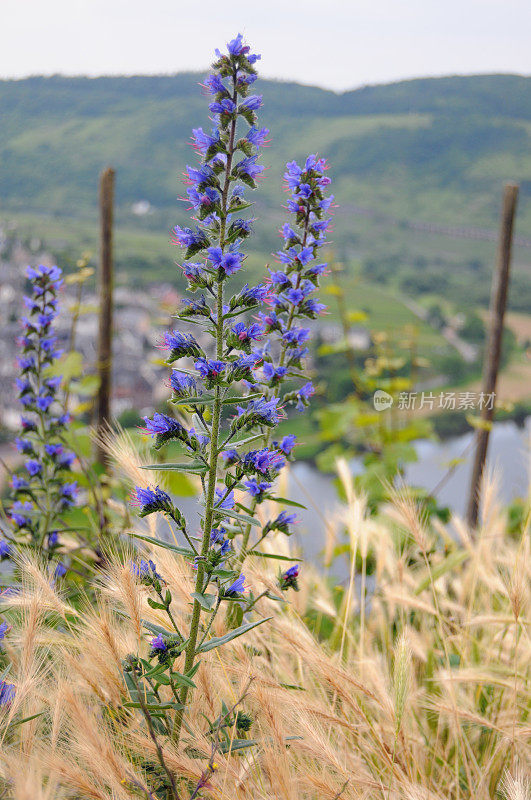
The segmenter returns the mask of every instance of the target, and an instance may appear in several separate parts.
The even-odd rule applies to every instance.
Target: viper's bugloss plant
[[[158,412],[145,420],[145,432],[151,436],[157,449],[170,442],[179,443],[185,462],[157,465],[157,470],[180,470],[199,474],[203,490],[199,535],[193,530],[168,493],[159,487],[136,487],[134,499],[142,517],[159,511],[171,519],[189,547],[178,547],[196,573],[189,630],[178,630],[171,614],[172,597],[152,561],[133,566],[133,573],[153,591],[148,604],[166,611],[172,620],[173,631],[149,629],[157,635],[151,642],[150,658],[158,660],[158,669],[132,655],[126,671],[131,692],[137,698],[143,670],[158,681],[164,669],[178,703],[173,735],[178,741],[198,656],[264,622],[264,618],[242,624],[244,617],[267,592],[255,597],[247,586],[241,569],[246,555],[272,531],[290,534],[297,515],[282,511],[263,526],[254,515],[257,505],[269,501],[289,503],[274,496],[274,482],[292,454],[296,439],[292,434],[275,440],[275,429],[289,404],[304,409],[314,391],[303,369],[310,330],[300,322],[317,317],[325,307],[312,296],[327,265],[316,260],[318,249],[324,243],[329,221],[325,216],[333,200],[323,193],[330,180],[325,175],[325,160],[310,155],[300,167],[294,162],[287,165],[288,210],[293,214],[293,225],[283,225],[284,248],[276,255],[280,264],[257,286],[246,285],[232,295],[228,289],[229,279],[244,267],[243,243],[252,233],[252,220],[239,216],[253,205],[244,194],[253,189],[264,168],[259,162],[259,153],[270,131],[259,126],[256,113],[262,105],[262,96],[250,93],[257,76],[255,66],[257,59],[239,34],[218,57],[204,85],[215,125],[209,133],[198,127],[192,134],[200,164],[186,167],[187,196],[195,213],[193,227],[174,227],[171,239],[184,250],[180,265],[191,293],[177,317],[203,329],[200,337],[177,329],[165,333],[159,346],[168,352],[167,365],[187,360],[170,374],[171,402],[176,411],[191,411],[191,424],[186,424],[183,417]],[[213,622],[221,606],[239,610],[235,615],[225,615],[232,629],[220,639],[209,637]],[[297,567],[283,577],[282,589],[296,588]],[[150,707],[157,699],[147,686]],[[258,531],[251,547],[251,529]]]
[[[51,369],[62,352],[58,349],[53,324],[58,312],[58,291],[62,283],[62,273],[58,267],[37,266],[27,268],[27,277],[31,284],[31,293],[23,298],[28,314],[22,319],[23,331],[19,341],[22,354],[17,358],[20,375],[15,381],[19,401],[23,408],[20,433],[15,442],[18,452],[24,456],[24,467],[22,473],[13,475],[11,481],[11,497],[8,512],[12,525],[9,544],[3,543],[2,557],[9,556],[12,546],[30,546],[52,557],[59,544],[58,528],[62,527],[61,520],[62,513],[76,502],[77,483],[69,479],[69,472],[76,455],[64,446],[64,435],[68,419],[60,393],[61,378]],[[64,576],[66,569],[59,561],[56,570],[56,577]]]

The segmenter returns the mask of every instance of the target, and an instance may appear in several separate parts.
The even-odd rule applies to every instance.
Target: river
[[[408,465],[405,472],[405,482],[409,485],[421,487],[432,493],[436,488],[439,505],[449,507],[455,514],[463,515],[466,507],[470,479],[473,432],[443,441],[420,440],[415,443],[418,461]],[[333,517],[340,504],[334,484],[334,476],[321,473],[312,465],[306,462],[296,462],[291,468],[286,496],[307,506],[306,510],[296,509],[300,522],[292,539],[301,547],[305,559],[315,563],[322,563],[322,553],[325,542],[326,522]],[[526,497],[529,492],[531,416],[523,428],[518,428],[514,422],[495,423],[490,437],[487,470],[495,474],[498,484],[498,495],[501,502],[505,504],[518,497]],[[187,499],[179,503],[184,513],[192,519],[196,508],[195,500]],[[461,458],[465,454],[463,462],[444,480],[451,462]],[[345,574],[345,566],[338,564],[333,572],[341,579]],[[353,472],[361,470],[361,463],[356,459],[350,464]]]

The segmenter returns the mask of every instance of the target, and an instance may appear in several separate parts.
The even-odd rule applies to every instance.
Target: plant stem
[[[149,734],[155,746],[159,763],[166,774],[170,783],[173,798],[176,800],[181,800],[175,783],[174,776],[165,763],[163,752],[156,736],[149,711],[144,701],[141,688],[137,677],[133,669],[130,674],[137,691],[138,701],[146,721]]]
[[[221,416],[221,387],[217,385],[215,392],[210,442],[208,484],[201,550],[201,557],[198,561],[195,588],[195,593],[202,594],[205,573],[204,562],[209,550],[214,510],[214,502],[219,450],[219,436]],[[231,123],[224,183],[221,202],[219,244],[223,253],[226,246],[225,239],[228,201],[236,128],[236,117]],[[186,675],[194,666],[201,611],[201,604],[194,598],[188,644],[186,649],[184,671]],[[221,360],[223,353],[224,320],[223,315],[223,278],[219,275],[217,284],[215,329],[216,333],[216,357]],[[174,733],[175,740],[178,744],[183,719],[184,708],[178,711]],[[181,692],[181,702],[185,707],[190,687],[184,686]],[[232,102],[236,103],[237,95],[234,89]],[[235,74],[233,80],[235,86],[236,78]]]

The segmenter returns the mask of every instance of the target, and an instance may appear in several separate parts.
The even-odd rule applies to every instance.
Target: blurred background
[[[80,412],[90,417],[97,328],[98,182],[103,167],[116,169],[113,411],[124,425],[133,427],[167,396],[164,373],[155,351],[156,340],[178,306],[184,285],[168,236],[172,225],[188,223],[181,173],[195,159],[189,143],[192,126],[209,126],[207,103],[199,86],[215,50],[240,30],[262,57],[256,91],[265,95],[259,122],[270,129],[271,146],[265,151],[266,174],[256,195],[255,234],[244,280],[260,281],[276,247],[283,214],[282,176],[285,162],[317,152],[328,159],[337,206],[328,257],[332,268],[323,293],[330,312],[314,324],[317,342],[312,365],[319,389],[311,410],[289,422],[302,442],[290,492],[304,502],[318,495],[320,515],[335,503],[336,493],[330,475],[336,456],[346,454],[375,507],[382,495],[382,482],[400,471],[441,517],[447,507],[462,512],[465,506],[472,436],[481,410],[481,377],[487,317],[504,184],[512,180],[519,185],[509,296],[489,464],[503,467],[500,490],[516,515],[528,484],[526,423],[531,412],[531,63],[528,37],[531,8],[525,0],[475,0],[438,2],[329,2],[200,3],[80,0],[3,0],[0,65],[0,318],[2,324],[0,402],[1,456],[9,461],[18,414],[12,385],[26,264],[57,262],[70,276],[65,289],[68,311],[59,332],[70,355],[65,371]],[[385,391],[393,402],[375,408],[374,391]]]

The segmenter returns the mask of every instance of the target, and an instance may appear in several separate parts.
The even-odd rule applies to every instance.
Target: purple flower
[[[306,199],[310,198],[312,194],[312,189],[310,185],[306,183],[301,183],[303,184],[299,184],[298,189],[300,196],[301,196]]]
[[[233,100],[229,98],[225,98],[220,101],[216,101],[209,104],[209,109],[212,113],[220,115],[232,115],[236,110],[236,106]]]
[[[75,453],[71,452],[66,452],[61,454],[58,460],[58,463],[61,469],[70,469],[70,468],[76,457]]]
[[[221,454],[223,458],[225,463],[225,467],[229,467],[239,462],[240,461],[240,457],[236,449],[230,449],[222,452]]]
[[[292,305],[297,306],[303,301],[304,295],[303,291],[299,288],[290,288],[285,294],[286,298]]]
[[[297,580],[299,576],[300,569],[298,563],[288,569],[280,576],[279,581],[280,588],[284,591],[288,590],[289,588],[293,588],[298,592],[298,585]]]
[[[42,466],[39,461],[34,459],[30,459],[24,464],[30,476],[34,477],[42,471]]]
[[[270,489],[272,484],[267,482],[259,482],[253,478],[243,482],[243,484],[251,496],[255,497],[259,503],[263,498],[265,493]]]
[[[211,135],[205,133],[202,128],[197,128],[192,130],[194,147],[205,157],[209,148],[220,142],[220,136],[218,128],[214,128]],[[221,92],[225,91],[222,81],[220,79]]]
[[[274,443],[274,446],[276,446],[287,456],[289,456],[295,446],[297,438],[296,435],[291,434],[284,436],[280,443],[281,444]]]
[[[7,705],[11,704],[15,696],[15,688],[14,684],[9,684],[4,681],[0,681],[0,705]]]
[[[2,539],[0,541],[0,558],[4,559],[9,557],[11,552],[11,548],[7,541],[6,541]]]
[[[279,411],[277,407],[279,402],[279,398],[273,398],[269,401],[264,398],[259,398],[249,402],[246,410],[242,407],[238,406],[237,411],[238,416],[247,415],[259,422],[270,425],[276,425],[280,418]]]
[[[226,490],[222,488],[216,488],[215,493],[215,507],[218,511],[218,509],[229,510],[233,509],[235,504],[234,491],[230,491],[225,497]]]
[[[151,560],[141,559],[138,565],[133,562],[131,566],[131,573],[149,586],[155,580],[162,581],[162,577],[157,572],[156,564]]]
[[[249,157],[242,158],[234,168],[234,173],[242,178],[246,177],[252,180],[264,171],[264,166],[256,164],[257,156],[251,156]]]
[[[224,590],[224,597],[229,597],[242,594],[245,592],[245,575],[241,574],[229,587]]]
[[[17,437],[15,440],[15,444],[17,451],[24,454],[33,453],[33,445],[31,441]]]
[[[230,251],[226,253],[222,252],[221,247],[217,246],[218,247],[209,247],[207,250],[208,256],[213,265],[225,273],[226,276],[232,275],[240,269],[242,265],[243,254],[238,252]]]
[[[326,305],[319,302],[312,298],[308,298],[305,303],[305,310],[308,315],[314,317],[318,316],[320,313],[326,309]]]
[[[44,412],[47,411],[53,402],[53,397],[49,396],[39,396],[36,401],[36,405],[39,410]]]
[[[207,89],[209,93],[213,95],[218,94],[228,94],[227,90],[221,78],[218,74],[210,74],[205,80],[204,85]]]
[[[28,487],[29,485],[28,481],[18,475],[14,474],[11,480],[11,485],[14,490],[17,491]]]
[[[54,574],[56,578],[61,578],[65,576],[67,572],[67,568],[66,567],[62,562],[58,562],[55,568]]]
[[[50,549],[56,547],[59,543],[59,536],[57,531],[51,531],[48,535],[48,546]]]
[[[246,283],[239,294],[243,305],[251,305],[257,303],[262,303],[268,295],[269,291],[268,287],[264,284],[260,284],[254,287],[250,287]]]
[[[270,386],[274,386],[280,384],[285,377],[287,373],[287,368],[283,366],[275,367],[270,363],[266,362],[263,367],[264,376]]]
[[[246,470],[254,470],[264,475],[269,471],[279,471],[285,464],[284,457],[275,450],[269,450],[265,448],[257,451],[250,451],[244,455],[243,463]]]
[[[311,381],[310,381],[305,384],[298,390],[297,395],[298,401],[296,406],[297,410],[302,411],[307,404],[310,397],[315,393],[315,389]]]
[[[267,137],[269,133],[269,129],[265,128],[260,129],[260,130],[254,127],[251,127],[246,136],[247,140],[252,144],[257,147],[261,146],[267,141]]]
[[[8,631],[10,626],[7,622],[3,621],[0,625],[0,640],[4,640],[7,631]]]
[[[291,281],[289,277],[284,272],[280,271],[269,270],[271,283],[276,287],[282,288],[287,286],[291,286]]]
[[[200,358],[194,364],[195,368],[203,378],[209,381],[216,381],[223,373],[226,367],[226,362],[215,360],[209,360],[204,358]]]
[[[262,105],[263,98],[262,95],[252,95],[247,98],[241,103],[240,108],[242,108],[253,111],[257,111]]]
[[[246,49],[243,43],[243,37],[240,32],[234,39],[228,42],[227,46],[228,52],[232,55],[237,56],[242,54]]]
[[[232,327],[232,331],[241,342],[254,341],[259,340],[263,335],[263,329],[261,325],[257,323],[253,323],[247,327],[244,322],[238,322]]]
[[[191,392],[196,391],[196,382],[193,376],[173,369],[170,378],[170,385],[174,393],[178,397],[185,396]]]
[[[211,530],[210,540],[211,544],[221,544],[224,540],[224,535],[227,531],[222,527],[216,528]]]
[[[156,637],[152,638],[151,643],[151,648],[153,652],[167,652],[167,645],[162,634],[159,633]]]
[[[169,495],[157,486],[152,489],[148,487],[139,487],[137,486],[134,491],[132,502],[140,507],[140,516],[143,517],[147,515],[158,511],[169,512],[173,511],[173,505]]]
[[[10,516],[13,522],[20,528],[28,526],[31,520],[30,516],[28,516],[33,510],[33,504],[30,502],[23,502],[18,500],[14,502],[10,512]]]
[[[178,331],[167,331],[163,334],[162,339],[159,343],[159,348],[171,351],[169,359],[170,363],[181,357],[188,356],[201,356],[201,349],[192,334],[185,334]]]
[[[165,414],[155,412],[153,418],[143,417],[146,424],[145,432],[151,435],[163,435],[175,433],[179,433],[184,430],[182,425],[175,419]]]
[[[188,227],[181,228],[180,226],[176,226],[172,229],[171,242],[187,248],[194,248],[198,250],[202,249],[208,245],[208,240],[204,232],[198,227],[194,230],[192,228]]]

